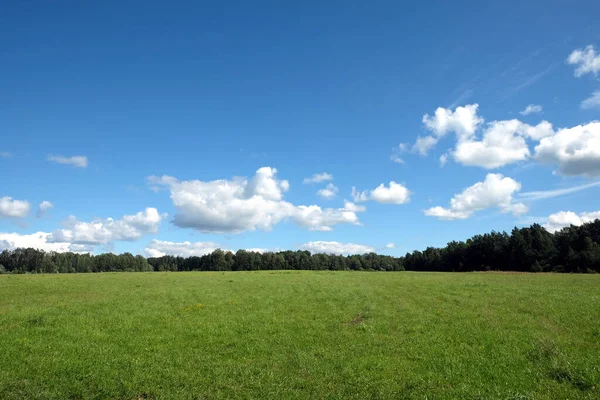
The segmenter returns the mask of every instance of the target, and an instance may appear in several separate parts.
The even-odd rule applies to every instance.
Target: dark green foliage
[[[509,236],[506,232],[493,232],[475,236],[465,241],[451,241],[443,248],[429,247],[422,252],[417,250],[398,258],[374,253],[346,256],[327,254],[312,254],[307,251],[256,252],[243,250],[233,253],[219,249],[207,255],[183,258],[169,255],[147,259],[140,255],[134,256],[130,253],[118,255],[110,253],[97,255],[68,253],[49,253],[29,248],[25,249],[5,250],[0,254],[0,273],[50,273],[148,271],[244,271],[267,270],[301,270],[434,271],[457,272],[474,271],[571,272],[600,272],[600,219],[578,227],[570,226],[552,235],[538,224],[525,228],[514,228]]]

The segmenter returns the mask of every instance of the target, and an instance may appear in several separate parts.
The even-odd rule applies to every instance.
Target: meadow
[[[600,275],[497,273],[482,273],[261,271],[257,272],[159,272],[25,275],[0,275],[0,399],[469,399],[600,399]]]

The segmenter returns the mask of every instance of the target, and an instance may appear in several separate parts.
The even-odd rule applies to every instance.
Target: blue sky
[[[57,250],[133,252],[143,254],[199,254],[213,248],[307,249],[346,252],[370,250],[396,255],[480,233],[538,222],[552,230],[599,216],[600,142],[600,58],[600,3],[591,1],[574,6],[569,2],[436,2],[412,4],[393,2],[234,2],[209,5],[198,2],[54,2],[28,1],[7,3],[0,15],[0,136],[0,249],[26,245]],[[305,179],[326,172],[333,180],[303,184]],[[329,184],[336,186],[329,200],[317,194]],[[40,213],[39,204],[45,200],[53,205]]]

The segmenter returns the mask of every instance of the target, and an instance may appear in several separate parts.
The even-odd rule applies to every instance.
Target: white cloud
[[[479,125],[483,123],[483,119],[477,115],[479,104],[472,104],[470,105],[456,107],[454,111],[440,107],[437,108],[433,117],[425,114],[422,119],[423,124],[439,138],[450,132],[455,132],[459,138],[466,140],[473,136]]]
[[[526,192],[519,194],[519,197],[524,200],[529,201],[541,200],[546,199],[558,197],[574,193],[588,189],[593,187],[600,186],[600,180],[595,182],[591,183],[568,188],[542,191],[536,191]]]
[[[363,254],[376,251],[374,247],[365,245],[349,243],[342,243],[334,241],[314,241],[305,243],[301,247],[302,249],[307,250],[313,253],[342,254]]]
[[[452,131],[456,136],[456,145],[454,149],[440,157],[440,165],[445,165],[449,155],[453,155],[454,160],[462,165],[482,167],[488,169],[498,168],[508,164],[528,159],[531,154],[526,139],[538,141],[543,138],[555,134],[550,122],[544,121],[535,126],[524,123],[516,119],[489,122],[478,139],[477,132],[485,120],[477,115],[478,107],[477,103],[461,107],[457,107],[454,111],[440,107],[436,110],[434,118],[426,114],[423,118],[423,123],[428,130],[432,131],[433,135],[418,138],[412,148],[413,151],[425,155],[437,144],[441,137]],[[528,113],[541,110],[540,106],[531,105],[522,113]]]
[[[363,202],[368,201],[370,197],[367,191],[364,191],[360,192],[355,188],[357,187],[352,187],[351,196],[355,202]]]
[[[454,111],[438,106],[433,117],[428,114],[423,115],[422,121],[426,128],[434,134],[427,136],[419,136],[412,148],[412,152],[417,152],[421,155],[426,155],[432,148],[436,146],[440,139],[449,132],[454,132],[461,141],[471,139],[475,133],[479,125],[483,123],[484,119],[477,115],[479,104],[471,104],[469,105],[456,107]]]
[[[542,163],[553,164],[557,164],[559,173],[566,175],[600,176],[600,121],[594,121],[585,125],[581,125],[570,128],[559,129],[554,135],[541,139],[540,143],[535,147],[535,159]]]
[[[64,242],[50,242],[48,239],[51,234],[46,232],[37,232],[32,234],[4,233],[0,233],[0,251],[5,249],[12,250],[18,248],[33,248],[49,252],[49,251],[62,252],[72,251],[77,252],[84,252],[87,250],[79,246]]]
[[[580,77],[588,73],[596,75],[600,72],[600,55],[595,52],[594,46],[590,45],[586,47],[587,48],[574,50],[567,59],[568,64],[577,66],[574,72],[575,77]]]
[[[449,208],[445,208],[438,206],[425,210],[425,215],[449,220],[458,219],[467,219],[475,213],[482,210],[490,208],[499,208],[501,212],[519,215],[527,212],[527,207],[521,203],[513,203],[513,195],[521,189],[521,184],[510,178],[499,174],[488,174],[483,182],[479,182],[467,188],[461,193],[457,194],[451,199]]]
[[[338,189],[334,184],[330,183],[325,187],[327,188],[320,189],[317,193],[317,195],[325,199],[333,199],[336,195],[338,191]]]
[[[10,152],[6,151],[1,151],[0,154],[0,158],[9,158],[13,155]]]
[[[30,202],[23,200],[13,200],[12,197],[2,197],[0,200],[0,217],[11,218],[22,218],[28,215],[31,208]]]
[[[160,257],[166,255],[180,256],[185,257],[196,256],[200,256],[211,253],[217,249],[220,248],[218,244],[213,242],[191,242],[187,241],[181,242],[176,242],[164,241],[153,239],[145,249],[145,253],[150,257]]]
[[[391,242],[387,243],[385,246],[385,248],[390,249],[396,248],[395,247],[395,243]]]
[[[355,202],[362,202],[370,200],[385,204],[406,204],[410,199],[410,191],[404,186],[391,180],[387,188],[383,183],[373,190],[360,192],[353,186],[351,196]]]
[[[60,155],[48,155],[47,160],[56,163],[70,165],[81,168],[84,168],[88,166],[88,160],[86,156],[77,156],[67,157]]]
[[[417,152],[421,155],[426,155],[432,148],[436,146],[440,138],[435,136],[425,136],[423,137],[419,136],[416,141],[412,148],[413,152]]]
[[[325,181],[329,181],[333,180],[333,176],[331,174],[324,172],[325,173],[320,173],[314,174],[309,178],[305,178],[303,181],[304,184],[317,183],[323,182]]]
[[[531,114],[536,113],[542,112],[543,109],[541,105],[528,104],[526,107],[523,111],[520,112],[521,115],[526,116]]]
[[[344,209],[348,211],[357,212],[362,212],[366,211],[366,207],[361,205],[357,205],[354,203],[347,201],[345,201],[344,204]]]
[[[395,163],[400,164],[404,164],[404,160],[397,154],[393,154],[390,156],[390,160]]]
[[[115,220],[111,218],[103,219],[97,219],[90,222],[86,222],[78,221],[74,216],[70,216],[63,224],[66,228],[55,230],[48,238],[48,242],[81,244],[84,245],[108,245],[115,241],[132,241],[141,238],[144,234],[157,233],[161,221],[163,216],[159,214],[156,208],[146,208],[145,210],[132,215],[125,215],[120,220]]]
[[[410,193],[408,189],[402,185],[390,180],[388,188],[383,184],[381,184],[375,189],[371,192],[370,198],[375,201],[380,203],[393,204],[403,204],[409,202]]]
[[[349,224],[360,225],[356,213],[358,208],[354,207],[349,209],[345,208],[339,209],[322,209],[316,205],[306,206],[301,205],[292,210],[292,220],[298,225],[313,231],[331,231],[333,226],[339,224]]]
[[[53,203],[45,200],[39,204],[38,209],[37,216],[38,218],[43,216],[48,211],[54,207]]]
[[[395,163],[400,164],[404,164],[404,161],[400,154],[405,153],[408,149],[408,145],[405,143],[400,143],[397,148],[393,148],[393,153],[390,157],[390,160]]]
[[[489,122],[487,129],[484,132],[481,140],[472,139],[463,141],[459,140],[453,154],[456,161],[464,165],[471,166],[477,166],[489,169],[497,168],[514,162],[526,160],[530,157],[530,151],[525,139],[527,137],[538,140],[553,133],[552,125],[545,120],[536,126],[532,126],[515,119],[511,120]]]
[[[446,165],[448,158],[448,153],[445,153],[441,155],[439,159],[440,163],[441,167],[442,166]]]
[[[581,106],[582,109],[591,109],[600,108],[600,90],[597,90],[588,98],[582,101]]]
[[[590,212],[586,212],[579,214],[579,215],[571,211],[560,211],[560,212],[550,215],[547,220],[543,225],[544,228],[550,232],[553,233],[571,225],[579,226],[585,223],[591,222],[595,220],[600,218],[600,211]]]
[[[244,250],[248,252],[263,253],[271,252],[280,251],[276,249],[258,248],[248,248]]]
[[[255,176],[249,180],[241,178],[230,180],[202,181],[180,181],[173,177],[149,177],[147,182],[156,187],[165,186],[170,189],[172,202],[178,211],[173,220],[174,224],[180,227],[193,228],[203,232],[222,233],[239,233],[258,229],[269,230],[282,221],[289,219],[297,224],[310,230],[323,231],[330,231],[334,225],[346,223],[359,225],[356,209],[341,208],[337,209],[328,208],[324,209],[315,205],[306,206],[302,205],[298,206],[283,200],[283,193],[289,189],[289,182],[276,179],[277,170],[270,167],[262,167],[256,171]]]

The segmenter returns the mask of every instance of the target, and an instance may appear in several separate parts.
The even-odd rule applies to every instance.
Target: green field
[[[360,399],[600,399],[600,275],[470,273],[264,272],[122,273],[0,276],[0,399],[240,399],[261,398]]]

